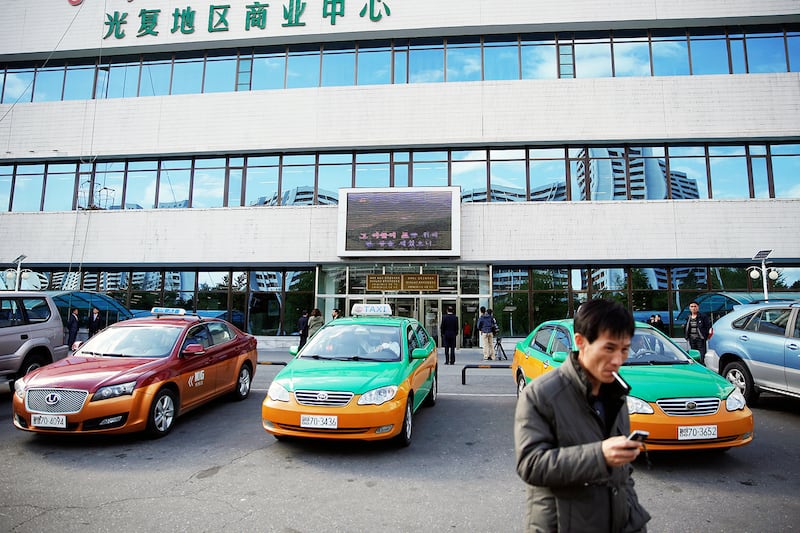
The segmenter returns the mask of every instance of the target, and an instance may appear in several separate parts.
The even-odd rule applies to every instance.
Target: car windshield
[[[92,337],[78,349],[76,355],[102,356],[117,357],[139,357],[160,358],[168,356],[172,350],[183,329],[179,327],[167,326],[128,326],[107,328]]]
[[[299,357],[306,358],[337,360],[372,361],[401,361],[401,338],[399,326],[350,324],[334,324],[322,329],[310,339],[300,352]]]
[[[687,364],[691,361],[686,354],[670,341],[663,336],[652,330],[641,328],[637,328],[631,342],[631,346],[628,358],[624,365],[630,366],[641,365],[656,365]]]

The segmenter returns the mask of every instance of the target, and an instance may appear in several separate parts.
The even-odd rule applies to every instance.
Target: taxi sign
[[[163,315],[175,315],[182,316],[186,314],[186,310],[181,308],[157,307],[153,307],[151,310],[151,314],[158,316]]]
[[[392,309],[390,304],[354,304],[351,310],[351,316],[392,316]]]

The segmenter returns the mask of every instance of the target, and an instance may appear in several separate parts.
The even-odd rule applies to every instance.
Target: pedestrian
[[[309,338],[313,336],[322,326],[324,324],[324,320],[321,312],[318,308],[314,308],[311,312],[308,321],[308,334]]]
[[[105,327],[105,322],[100,314],[99,309],[95,307],[92,311],[92,314],[89,319],[88,336],[91,337],[99,331]]]
[[[668,328],[666,323],[662,319],[660,314],[655,314],[652,324],[653,326],[665,334],[668,334]]]
[[[447,309],[440,326],[440,332],[443,340],[443,344],[445,352],[445,365],[454,365],[455,361],[455,352],[456,342],[459,331],[459,324],[457,316],[454,313],[454,308],[450,305]]]
[[[462,348],[472,348],[472,329],[471,325],[467,319],[464,323],[462,335]]]
[[[69,350],[73,350],[73,345],[76,341],[79,328],[79,312],[77,308],[72,308],[70,314],[68,318],[67,327],[68,334],[67,341],[67,346]]]
[[[485,313],[478,319],[477,329],[479,330],[480,334],[483,351],[483,360],[494,360],[495,356],[493,343],[494,341],[494,335],[496,328],[496,323],[494,319],[492,309],[486,309]]]
[[[338,308],[334,308],[332,311],[332,320],[334,320],[341,317],[341,312]]]
[[[688,342],[690,349],[694,349],[700,351],[700,361],[703,365],[707,341],[713,333],[712,324],[710,318],[705,314],[699,312],[699,305],[696,301],[692,301],[689,305],[690,314],[687,318],[684,328],[684,337]]]
[[[300,337],[299,342],[298,349],[300,349],[304,346],[307,341],[309,332],[308,323],[309,320],[308,315],[308,311],[304,309],[301,314],[300,318],[298,320],[298,330]]]
[[[479,348],[483,349],[483,339],[481,335],[480,336],[480,331],[478,327],[478,323],[479,323],[481,318],[485,315],[486,309],[483,305],[479,309],[479,314],[478,318],[475,323],[475,327],[474,327],[476,338]]]
[[[639,502],[634,487],[631,462],[640,454],[639,443],[628,439],[630,423],[626,402],[627,388],[616,377],[616,372],[626,359],[634,331],[634,319],[626,308],[614,301],[600,299],[584,302],[574,320],[574,336],[578,351],[572,353],[560,367],[535,379],[520,392],[515,413],[514,432],[517,474],[527,483],[526,532],[628,532],[645,531],[649,515]]]

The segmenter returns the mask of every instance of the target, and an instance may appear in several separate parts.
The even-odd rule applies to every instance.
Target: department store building
[[[100,290],[136,311],[162,304],[221,315],[258,336],[291,335],[301,310],[319,307],[327,321],[332,310],[361,302],[391,302],[399,314],[418,317],[435,330],[444,309],[452,304],[463,321],[474,322],[479,306],[493,307],[505,336],[522,336],[542,320],[571,315],[582,300],[601,296],[618,298],[640,317],[659,312],[668,321],[698,295],[719,290],[760,294],[763,280],[750,277],[757,251],[772,250],[763,265],[776,272],[768,282],[770,294],[800,290],[800,4],[795,0],[672,1],[392,0],[167,1],[161,0],[0,0],[5,23],[0,34],[0,269],[0,287]]]

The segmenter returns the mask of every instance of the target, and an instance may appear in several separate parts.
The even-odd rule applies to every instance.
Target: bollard
[[[469,368],[478,368],[501,369],[512,369],[510,364],[499,364],[494,365],[490,364],[466,364],[462,369],[462,385],[466,385],[466,370]]]

